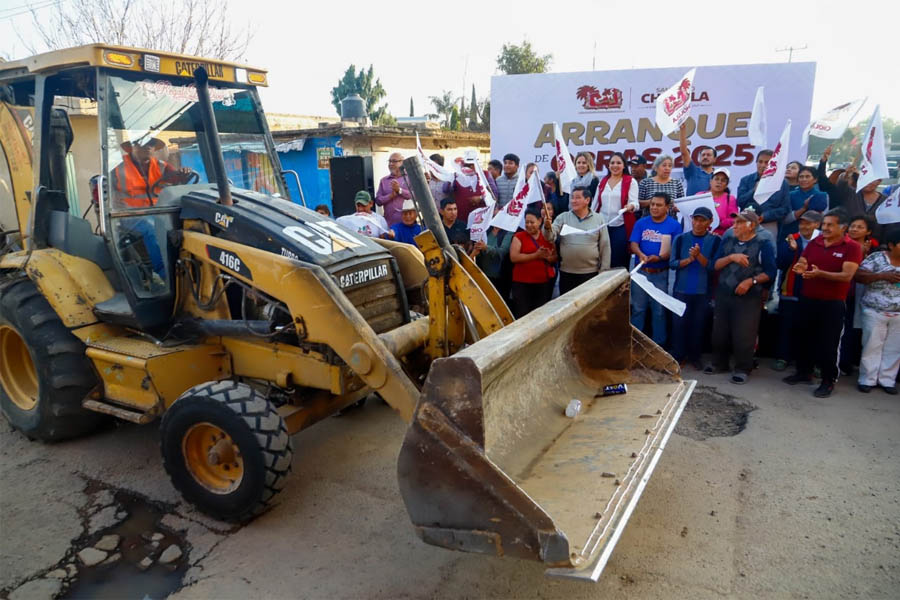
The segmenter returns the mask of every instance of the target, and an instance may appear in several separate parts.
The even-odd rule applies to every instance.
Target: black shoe
[[[832,393],[834,388],[834,383],[823,380],[819,387],[814,391],[814,396],[818,398],[825,398],[829,397]]]
[[[863,393],[868,393],[872,390],[872,386],[867,385],[863,384],[857,384],[857,390]]]
[[[897,387],[895,386],[886,387],[882,386],[883,391],[888,394],[891,395],[897,395],[898,393]]]
[[[782,381],[790,385],[796,385],[802,383],[809,384],[813,382],[812,376],[806,375],[801,375],[799,372],[794,374],[783,378]]]
[[[840,365],[839,368],[841,374],[845,376],[849,376],[853,374],[854,368],[852,365]]]

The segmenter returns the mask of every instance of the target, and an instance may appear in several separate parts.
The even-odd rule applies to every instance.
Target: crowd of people
[[[511,153],[491,162],[479,178],[475,163],[457,158],[456,176],[451,183],[426,176],[449,240],[469,253],[520,318],[560,294],[564,294],[605,270],[624,267],[637,269],[651,285],[685,303],[684,314],[675,316],[634,281],[631,288],[631,323],[670,352],[675,359],[707,373],[729,372],[733,383],[744,384],[757,366],[761,318],[767,313],[779,318],[772,367],[780,372],[795,367],[783,382],[793,385],[818,381],[815,396],[829,397],[840,374],[849,375],[858,370],[857,388],[865,394],[877,386],[894,395],[900,359],[900,224],[882,226],[874,220],[875,211],[888,197],[878,189],[880,180],[856,190],[858,174],[853,166],[827,173],[828,148],[817,168],[791,162],[779,191],[760,204],[753,195],[773,151],[758,151],[755,171],[738,180],[735,195],[729,169],[716,166],[716,149],[700,146],[695,163],[682,127],[680,145],[683,179],[674,178],[675,157],[661,153],[651,164],[643,157],[614,153],[600,172],[592,154],[582,151],[573,160],[577,176],[566,194],[553,170],[543,176],[544,201],[527,205],[522,228],[514,233],[491,226],[483,238],[473,242],[467,229],[468,214],[484,205],[488,192],[496,199],[495,214],[513,198],[521,166],[519,157]],[[385,222],[379,236],[409,243],[421,230],[407,180],[401,173],[402,155],[395,153],[389,158],[389,174],[380,181],[374,200],[365,191],[356,196],[359,214],[370,214],[381,206]],[[711,193],[714,209],[703,206],[681,215],[677,200],[703,191]],[[584,232],[577,235],[560,235],[565,226]],[[701,363],[706,344],[711,351],[711,361]],[[445,158],[435,153],[430,159],[443,167]],[[538,166],[532,163],[525,166],[527,175]]]

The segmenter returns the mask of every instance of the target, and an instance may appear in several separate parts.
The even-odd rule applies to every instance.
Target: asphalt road
[[[424,545],[413,534],[396,486],[395,463],[405,424],[387,407],[371,400],[362,410],[321,423],[294,438],[294,470],[276,508],[238,530],[205,518],[180,500],[161,467],[156,427],[123,425],[80,440],[50,446],[29,442],[0,419],[0,596],[36,598],[77,590],[80,573],[61,580],[67,564],[79,565],[74,553],[121,521],[126,510],[109,500],[122,490],[135,493],[166,514],[161,526],[182,536],[184,576],[174,584],[173,598],[705,598],[717,597],[836,598],[897,598],[900,584],[900,401],[878,390],[863,396],[845,379],[832,399],[814,399],[811,388],[783,386],[779,375],[763,367],[746,386],[734,386],[723,376],[701,377],[701,383],[755,405],[744,430],[733,436],[704,438],[703,432],[719,433],[715,405],[701,406],[685,416],[681,434],[673,436],[598,585],[546,579],[539,564],[456,553]],[[146,591],[136,582],[126,594],[140,600]]]

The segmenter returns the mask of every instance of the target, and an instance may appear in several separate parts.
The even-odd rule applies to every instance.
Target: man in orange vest
[[[165,148],[165,144],[157,138],[150,138],[144,142],[124,142],[121,147],[125,153],[122,161],[112,172],[112,187],[115,200],[129,208],[148,208],[156,205],[160,191],[165,186],[186,183],[193,173],[189,168],[177,169],[155,156],[156,152]],[[166,271],[163,258],[152,217],[148,219],[139,217],[121,219],[120,224],[142,238],[154,272],[164,279]]]

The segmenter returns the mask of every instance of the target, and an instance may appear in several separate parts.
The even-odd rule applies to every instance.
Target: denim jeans
[[[655,301],[641,288],[632,281],[631,288],[631,324],[644,332],[647,310],[651,312],[652,332],[652,338],[654,342],[661,346],[667,342],[666,318],[665,309],[662,305]],[[645,277],[649,280],[651,284],[665,293],[668,287],[669,269],[656,273],[644,273]]]
[[[673,314],[672,321],[672,357],[679,361],[686,360],[697,363],[701,358],[702,347],[710,297],[706,294],[686,294],[675,292],[674,297],[686,304],[685,313],[680,317]]]
[[[156,235],[157,235],[155,224],[153,218],[147,218],[135,217],[133,218],[124,218],[120,220],[123,233],[130,231],[142,238],[145,247],[152,266],[153,271],[165,280],[166,274],[165,264],[162,254]]]

